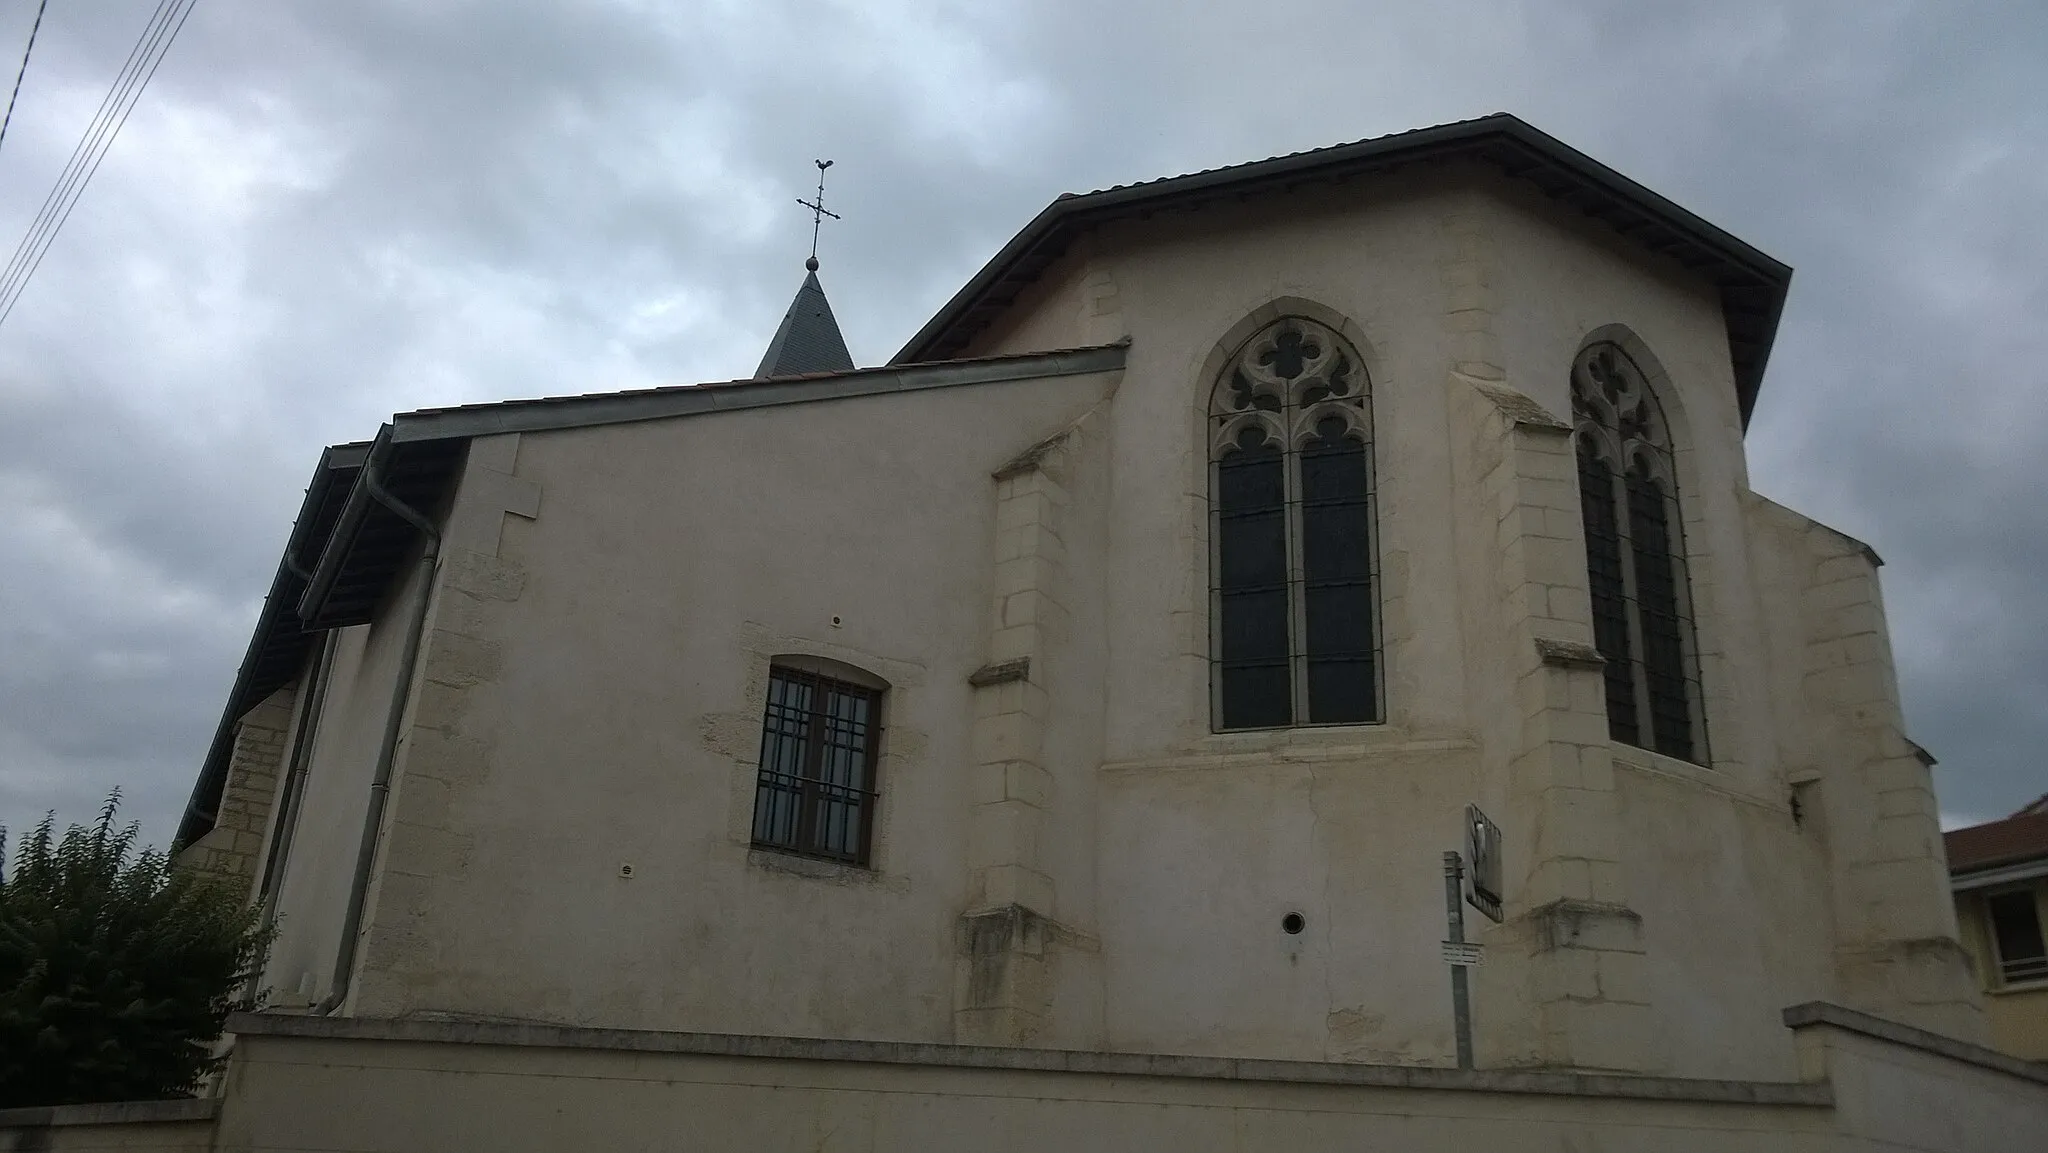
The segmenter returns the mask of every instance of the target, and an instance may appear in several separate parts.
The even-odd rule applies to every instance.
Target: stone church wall
[[[1967,1035],[1970,1005],[1949,1000],[1942,906],[1922,766],[1906,755],[1872,573],[1844,571],[1838,536],[1748,494],[1722,317],[1705,287],[1519,193],[1438,169],[1105,227],[1077,245],[972,352],[996,353],[1131,338],[1124,374],[1012,382],[475,440],[454,500],[372,891],[354,1014],[1410,1065],[1450,1060],[1440,853],[1459,846],[1462,806],[1476,800],[1507,829],[1507,923],[1467,922],[1488,952],[1473,989],[1481,1065],[1783,1079],[1799,1058],[1770,1015],[1792,1001],[1831,997]],[[1207,391],[1237,343],[1284,314],[1310,315],[1356,345],[1372,376],[1386,724],[1218,734],[1210,731]],[[1566,381],[1576,350],[1594,339],[1620,341],[1648,368],[1672,421],[1713,768],[1610,746],[1591,638]],[[887,685],[872,869],[806,861],[748,847],[768,668],[787,655],[852,666]],[[270,984],[323,994],[394,658],[384,622],[344,634],[284,905],[288,920]]]
[[[1113,380],[1080,376],[524,436],[511,449],[478,442],[450,515],[442,578],[401,758],[352,1011],[373,1016],[452,1016],[918,1040],[951,1040],[956,936],[967,901],[973,703],[967,677],[985,663],[998,524],[993,472],[1020,451],[1069,426],[1102,401]],[[750,826],[768,664],[786,653],[844,662],[888,683],[872,871],[749,850]],[[531,487],[517,516],[506,478]]]

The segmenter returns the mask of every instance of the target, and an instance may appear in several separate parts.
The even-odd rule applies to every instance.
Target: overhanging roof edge
[[[907,342],[890,363],[905,363],[933,355],[940,341],[962,323],[1013,267],[1042,245],[1059,245],[1067,229],[1141,205],[1209,194],[1235,186],[1262,185],[1325,170],[1477,150],[1491,143],[1508,143],[1571,178],[1630,204],[1636,211],[1706,249],[1771,293],[1753,362],[1736,365],[1738,394],[1745,424],[1754,404],[1792,275],[1791,267],[1658,193],[1512,115],[1499,114],[1269,159],[1055,199],[1019,231]]]

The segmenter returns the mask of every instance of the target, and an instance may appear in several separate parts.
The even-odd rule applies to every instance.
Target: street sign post
[[[1473,1069],[1472,1025],[1467,968],[1482,962],[1483,946],[1465,941],[1463,905],[1468,902],[1496,923],[1502,921],[1501,840],[1499,829],[1474,805],[1467,805],[1465,813],[1465,856],[1454,850],[1443,853],[1448,929],[1448,939],[1442,943],[1444,961],[1451,966],[1453,1007],[1457,1062],[1459,1069]]]
[[[1451,964],[1455,1042],[1458,1069],[1473,1069],[1470,1005],[1465,951],[1474,947],[1465,942],[1461,895],[1464,869],[1460,854],[1454,850],[1443,853],[1449,938],[1443,943],[1445,960]]]

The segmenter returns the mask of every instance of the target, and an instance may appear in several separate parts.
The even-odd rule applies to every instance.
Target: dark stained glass
[[[1365,444],[1347,435],[1343,420],[1331,417],[1320,423],[1317,437],[1300,451],[1302,549],[1308,717],[1310,723],[1366,722],[1378,719],[1373,681],[1374,659],[1370,468]]]
[[[1688,701],[1681,615],[1666,499],[1661,485],[1640,464],[1628,474],[1630,532],[1643,651],[1642,658],[1650,709],[1652,734],[1656,752],[1689,760],[1694,758],[1691,715]]]
[[[872,781],[878,734],[875,714],[879,697],[876,691],[799,670],[771,668],[751,838],[757,846],[865,865],[875,794]]]
[[[1372,722],[1381,719],[1382,656],[1378,646],[1377,577],[1370,430],[1370,383],[1357,353],[1328,325],[1298,315],[1279,319],[1246,341],[1217,378],[1210,397],[1212,440],[1212,722],[1218,730]]]
[[[1614,474],[1586,435],[1580,436],[1578,468],[1595,644],[1604,659],[1605,694],[1611,739],[1632,744],[1640,744],[1627,605]]]
[[[1221,720],[1224,728],[1281,727],[1292,720],[1288,646],[1289,616],[1284,456],[1275,445],[1264,443],[1264,431],[1250,427],[1216,466],[1217,597]]]

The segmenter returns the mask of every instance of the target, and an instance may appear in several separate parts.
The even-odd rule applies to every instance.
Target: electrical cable
[[[4,143],[4,139],[21,87],[41,22],[47,7],[48,0],[40,0],[25,50],[23,58],[4,117],[0,117],[0,143]]]
[[[0,324],[5,321],[112,144],[185,23],[197,0],[161,0],[66,166],[0,278]]]

